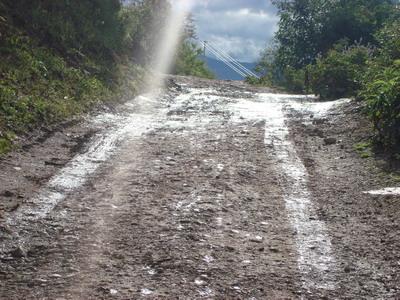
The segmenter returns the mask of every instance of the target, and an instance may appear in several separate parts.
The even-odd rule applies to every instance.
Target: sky
[[[277,29],[278,18],[275,9],[270,0],[193,0],[191,10],[194,17],[197,29],[197,35],[200,41],[206,40],[210,42],[220,49],[226,52],[238,60],[244,62],[256,62],[262,50],[272,38],[274,33]],[[188,0],[172,0],[175,1],[190,1]]]

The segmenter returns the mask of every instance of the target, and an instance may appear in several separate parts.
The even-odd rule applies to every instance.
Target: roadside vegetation
[[[154,48],[158,40],[165,18],[170,7],[166,0],[121,1],[117,0],[63,0],[59,1],[41,0],[5,0],[0,3],[0,154],[11,150],[19,136],[38,128],[48,126],[89,110],[99,103],[120,101],[134,96],[140,87],[146,67],[151,60]],[[175,72],[179,74],[208,77],[212,76],[197,57],[198,49],[191,45],[190,38],[184,36],[176,60]],[[195,30],[190,20],[186,27]]]
[[[214,79],[215,75],[210,71],[203,60],[199,59],[199,56],[203,54],[203,50],[196,44],[195,40],[197,39],[196,30],[193,17],[190,13],[186,19],[183,32],[182,40],[176,54],[175,63],[173,70],[173,73],[179,75],[201,77],[202,78]]]
[[[376,143],[395,154],[400,148],[400,3],[396,0],[341,0],[337,1],[315,0],[274,0],[280,17],[279,28],[272,44],[263,53],[257,69],[264,75],[260,80],[248,79],[253,83],[274,86],[298,93],[313,93],[320,96],[321,100],[327,100],[345,97],[354,97],[366,103],[366,113],[372,122],[376,131]]]

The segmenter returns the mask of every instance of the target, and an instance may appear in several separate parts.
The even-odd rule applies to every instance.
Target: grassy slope
[[[5,153],[12,149],[15,137],[33,129],[55,123],[77,114],[84,112],[98,103],[122,98],[122,90],[134,90],[135,86],[130,78],[122,75],[126,75],[130,68],[118,68],[120,72],[115,72],[112,85],[88,70],[96,69],[96,63],[84,58],[79,64],[73,63],[53,50],[41,46],[36,39],[11,26],[4,18],[0,18],[0,110],[0,154]],[[121,78],[129,78],[122,83]],[[120,86],[124,85],[124,89]]]

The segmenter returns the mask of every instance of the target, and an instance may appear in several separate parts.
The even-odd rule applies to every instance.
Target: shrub
[[[376,38],[379,44],[379,54],[381,63],[388,63],[390,64],[393,60],[400,59],[400,20],[386,24],[381,30],[376,33]]]
[[[310,75],[310,88],[323,99],[335,99],[345,97],[350,97],[356,95],[361,86],[361,80],[363,73],[367,67],[367,62],[372,51],[368,48],[363,46],[355,46],[348,48],[344,48],[338,46],[334,49],[329,51],[325,57],[318,58],[315,65],[309,66],[307,67]]]
[[[368,62],[368,68],[363,77],[363,84],[359,95],[360,99],[366,101],[367,105],[366,111],[372,121],[377,133],[376,140],[389,150],[394,150],[400,148],[400,49],[400,21],[395,21],[388,24],[375,34],[380,47],[377,52],[377,56]]]
[[[396,148],[400,146],[400,60],[394,61],[392,66],[381,69],[373,75],[369,74],[368,78],[369,78],[359,96],[367,102],[367,112],[372,121],[377,133],[377,140],[388,148]]]
[[[178,50],[173,72],[173,74],[194,76],[211,79],[214,78],[214,74],[208,69],[204,61],[200,60],[199,56],[202,52],[202,50],[192,43],[187,41],[182,43]]]
[[[306,69],[304,68],[300,69],[296,69],[291,67],[286,67],[283,72],[284,76],[284,80],[281,84],[284,88],[290,91],[298,93],[302,93],[307,91],[306,74]]]
[[[110,90],[96,77],[82,70],[67,65],[66,60],[49,49],[37,45],[32,39],[17,32],[12,33],[8,32],[9,36],[4,37],[0,49],[0,56],[4,59],[0,60],[0,132],[6,132],[10,130],[21,133],[34,127],[53,123],[80,112],[84,111],[100,99],[104,99],[110,94]]]

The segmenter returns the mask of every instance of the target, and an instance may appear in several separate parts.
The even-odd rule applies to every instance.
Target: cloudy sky
[[[197,28],[197,34],[199,39],[209,41],[235,58],[244,62],[252,62],[256,61],[261,51],[270,39],[277,28],[277,23],[278,19],[274,8],[270,0],[192,0],[193,4],[191,9],[194,16]]]

